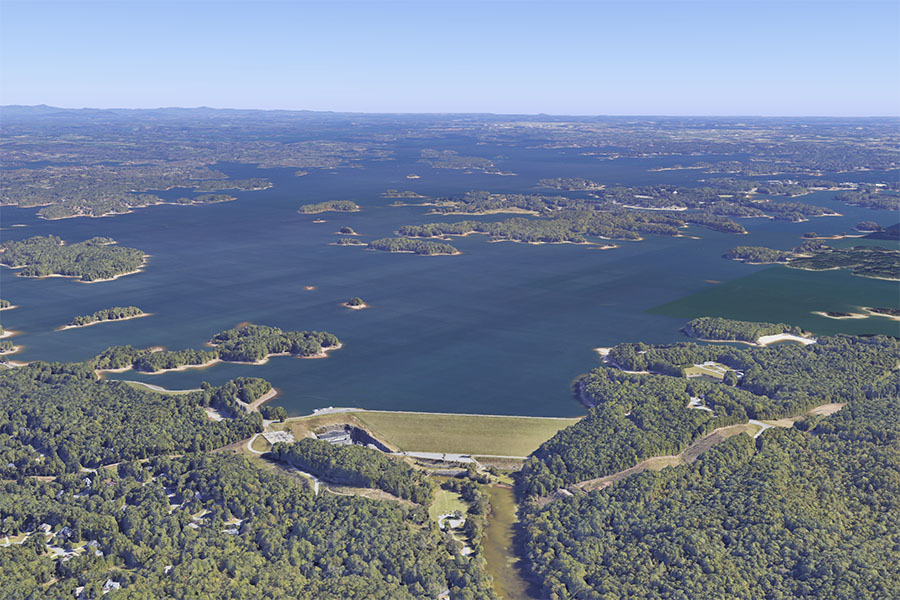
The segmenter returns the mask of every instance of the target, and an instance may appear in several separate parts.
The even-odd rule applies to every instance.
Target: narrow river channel
[[[487,562],[487,571],[493,578],[493,586],[497,594],[505,600],[534,599],[538,598],[528,581],[522,577],[519,567],[514,538],[516,519],[516,505],[512,489],[494,485],[487,488],[492,509],[492,515],[486,528],[483,540],[484,555]]]

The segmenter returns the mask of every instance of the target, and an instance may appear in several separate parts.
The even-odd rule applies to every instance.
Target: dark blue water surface
[[[568,416],[584,412],[570,390],[573,379],[599,364],[594,348],[624,341],[667,342],[684,340],[679,330],[687,318],[709,314],[795,323],[822,335],[838,332],[898,334],[897,323],[881,317],[842,322],[812,315],[813,310],[849,311],[861,305],[899,307],[897,283],[854,277],[845,272],[810,273],[778,267],[753,267],[719,258],[734,245],[794,246],[806,230],[828,235],[848,231],[860,220],[896,223],[896,215],[842,205],[827,191],[802,200],[831,207],[845,215],[792,224],[759,219],[743,221],[752,234],[740,237],[692,227],[685,232],[703,239],[653,237],[605,251],[579,246],[490,243],[480,235],[452,239],[463,255],[426,257],[330,245],[339,226],[351,226],[366,240],[391,235],[399,225],[465,218],[426,215],[427,207],[391,207],[381,193],[389,187],[435,196],[477,190],[530,192],[541,177],[586,177],[610,184],[694,183],[705,175],[693,170],[652,172],[647,169],[717,157],[600,160],[577,152],[478,145],[464,153],[499,158],[498,167],[518,174],[508,177],[433,168],[417,162],[418,149],[398,154],[396,160],[365,162],[361,168],[320,169],[298,178],[292,169],[260,169],[243,165],[219,165],[233,177],[267,177],[275,184],[270,190],[236,193],[238,201],[200,207],[158,206],[111,218],[46,221],[35,218],[36,209],[2,208],[3,240],[55,233],[71,243],[101,234],[152,255],[144,272],[104,283],[82,284],[68,278],[24,279],[3,268],[1,295],[21,307],[2,313],[4,328],[23,332],[13,339],[26,347],[15,360],[82,361],[115,344],[198,348],[215,333],[243,322],[334,332],[345,346],[322,361],[275,357],[263,366],[220,364],[210,368],[152,376],[130,372],[114,376],[173,388],[190,388],[205,380],[217,384],[239,375],[268,378],[281,392],[276,401],[296,415],[327,405],[385,409]],[[75,316],[111,306],[137,305],[153,317],[65,331],[54,330]],[[363,211],[349,214],[300,215],[296,210],[302,203],[351,198]],[[361,296],[372,308],[354,312],[341,305],[349,296]],[[184,190],[170,190],[173,199]]]

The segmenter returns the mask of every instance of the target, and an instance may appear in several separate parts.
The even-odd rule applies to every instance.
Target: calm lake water
[[[497,157],[499,168],[519,174],[508,177],[433,169],[416,161],[419,148],[408,148],[394,159],[296,177],[293,169],[259,169],[242,165],[219,166],[234,177],[267,176],[276,185],[266,191],[236,193],[238,201],[201,207],[158,206],[111,218],[46,221],[35,218],[36,209],[2,208],[3,240],[53,234],[72,242],[104,235],[153,255],[144,273],[90,286],[67,279],[25,280],[4,269],[0,273],[1,295],[21,307],[1,314],[4,328],[23,332],[13,340],[26,347],[15,360],[84,361],[112,344],[199,348],[214,334],[242,322],[334,332],[346,346],[323,361],[276,357],[263,366],[221,364],[208,369],[152,376],[128,372],[115,377],[144,381],[174,389],[196,387],[203,381],[219,384],[238,375],[268,378],[281,392],[275,401],[296,416],[324,406],[479,413],[572,416],[584,412],[571,393],[572,380],[599,364],[593,348],[625,341],[668,342],[685,340],[679,329],[688,318],[707,315],[794,323],[817,333],[898,333],[897,322],[882,318],[840,322],[810,314],[816,310],[848,311],[860,305],[900,307],[896,283],[854,277],[844,272],[811,273],[770,266],[754,267],[719,258],[735,245],[760,245],[788,249],[808,230],[828,235],[850,230],[859,220],[896,223],[896,214],[844,206],[825,191],[802,200],[836,209],[845,215],[795,224],[756,219],[744,221],[752,235],[735,236],[692,227],[687,232],[703,239],[649,237],[606,252],[573,245],[530,245],[488,242],[484,235],[452,239],[463,255],[430,257],[376,252],[331,245],[340,226],[354,227],[364,241],[393,234],[399,225],[467,218],[426,215],[427,207],[391,207],[381,193],[387,188],[408,189],[432,196],[479,190],[530,192],[541,177],[579,176],[610,184],[695,183],[698,171],[648,172],[650,168],[707,159],[711,157],[600,160],[573,152],[470,145],[460,153]],[[137,305],[153,317],[60,332],[53,330],[76,316],[107,307]],[[363,211],[350,214],[299,215],[298,205],[332,199],[353,199]],[[361,296],[372,308],[354,312],[341,305],[349,296]],[[184,196],[184,190],[171,190],[167,197]]]

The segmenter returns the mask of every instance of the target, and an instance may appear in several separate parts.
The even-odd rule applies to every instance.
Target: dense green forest
[[[489,159],[481,157],[469,156],[461,156],[456,151],[450,150],[441,150],[425,149],[421,151],[421,158],[419,162],[427,163],[434,168],[449,169],[467,169],[484,170],[489,169],[494,166],[493,162]]]
[[[847,402],[841,411],[827,417],[809,415],[790,429],[768,429],[755,441],[743,433],[712,447],[693,464],[634,474],[600,490],[559,497],[549,502],[523,504],[522,515],[530,566],[548,598],[796,598],[886,598],[900,595],[900,536],[900,380],[896,367],[900,354],[900,343],[893,339],[837,336],[806,347],[792,345],[748,350],[688,344],[666,346],[620,345],[614,350],[617,363],[630,370],[658,366],[665,370],[712,359],[744,372],[736,387],[663,375],[635,375],[608,368],[597,369],[584,379],[584,393],[596,405],[585,419],[548,440],[527,462],[517,488],[522,495],[544,494],[563,485],[619,471],[646,457],[678,452],[705,430],[731,421],[801,414],[816,404]],[[684,408],[691,397],[700,397],[708,411]]]
[[[848,204],[868,208],[895,211],[900,211],[900,194],[895,190],[888,191],[878,187],[872,186],[861,186],[859,190],[843,192],[835,196],[835,199],[842,201]]]
[[[383,238],[371,241],[368,245],[368,249],[390,252],[409,252],[421,255],[453,255],[461,253],[456,248],[449,244],[430,241],[428,240],[419,240],[407,238]]]
[[[359,239],[353,238],[339,238],[336,243],[337,245],[344,246],[366,246],[367,244]]]
[[[336,212],[354,212],[359,211],[359,207],[355,202],[346,200],[341,200],[337,201],[328,201],[303,205],[299,208],[298,212],[305,214],[312,214],[335,211]]]
[[[81,364],[50,364],[38,362],[0,372],[0,435],[5,441],[0,447],[0,462],[4,476],[14,478],[16,474],[55,475],[127,460],[139,459],[160,454],[213,449],[247,437],[261,430],[261,417],[256,413],[246,413],[238,398],[252,398],[266,387],[257,380],[245,379],[187,394],[163,394],[121,382],[98,379],[89,365]],[[203,410],[208,405],[232,417],[218,421],[211,420]]]
[[[572,198],[534,194],[504,194],[481,191],[470,191],[462,197],[440,197],[433,212],[475,214],[493,212],[531,211],[547,217],[560,210],[614,211],[623,209],[650,209],[680,214],[685,221],[690,222],[692,218],[731,217],[766,217],[799,223],[811,218],[838,214],[829,209],[805,203],[775,201],[757,196],[762,193],[786,195],[790,192],[809,193],[817,182],[811,182],[805,185],[772,182],[763,192],[750,181],[730,180],[716,181],[716,187],[685,187],[666,185],[644,186],[615,186],[605,187],[586,179],[559,178],[539,180],[538,185],[574,191],[592,190],[588,198]],[[692,217],[696,212],[702,217]]]
[[[27,533],[26,543],[0,548],[0,596],[11,600],[73,598],[77,587],[90,598],[99,598],[104,584],[111,579],[123,588],[114,594],[149,600],[163,597],[232,599],[265,598],[327,599],[366,598],[387,600],[433,599],[448,591],[453,599],[477,600],[494,598],[480,557],[462,557],[450,536],[440,532],[422,507],[408,508],[394,502],[313,493],[307,486],[263,469],[234,454],[216,453],[122,463],[116,468],[61,476],[50,482],[28,478],[0,483],[0,522],[6,534]],[[47,552],[50,545],[61,549],[62,559]],[[46,523],[49,534],[35,531]]]
[[[788,267],[808,270],[849,269],[852,274],[863,277],[900,280],[900,251],[874,246],[857,246],[852,248],[824,248],[810,257],[799,257],[789,261]]]
[[[806,243],[790,252],[770,249],[763,247],[735,247],[722,257],[751,264],[785,263],[788,267],[807,270],[849,269],[852,274],[863,277],[900,280],[900,251],[876,246],[857,246],[850,248],[831,248],[818,241]]]
[[[787,262],[793,253],[785,251],[775,250],[763,247],[751,246],[738,246],[728,251],[722,258],[740,261],[750,264],[766,264],[783,262]]]
[[[307,438],[291,444],[276,443],[271,452],[275,459],[333,483],[358,487],[372,487],[425,506],[429,505],[433,497],[434,485],[428,477],[399,459],[392,459],[379,451],[356,445],[338,446],[322,440]]]
[[[8,340],[0,340],[0,354],[8,354],[12,353],[15,347],[12,341]],[[0,327],[0,334],[3,334],[3,329],[4,328]]]
[[[8,241],[0,244],[0,264],[15,268],[22,268],[19,274],[26,277],[41,277],[51,275],[60,275],[79,278],[87,282],[111,278],[138,270],[143,265],[145,254],[137,249],[116,246],[114,240],[96,237],[79,243],[65,244],[61,238],[52,236],[36,236],[20,241]]]
[[[544,508],[528,504],[523,512],[530,565],[548,598],[830,598],[891,598],[900,596],[900,463],[898,419],[900,415],[900,392],[895,375],[890,385],[873,389],[837,414],[820,421],[803,421],[792,430],[769,430],[755,442],[743,433],[715,446],[691,465],[635,475],[605,489],[554,501]]]
[[[516,217],[498,222],[489,222],[469,220],[452,223],[433,223],[421,225],[407,225],[399,228],[398,233],[403,236],[414,237],[438,237],[446,235],[465,235],[469,233],[484,233],[496,240],[506,240],[533,243],[588,243],[587,236],[611,239],[639,240],[642,234],[678,235],[683,227],[690,223],[729,233],[747,233],[743,227],[726,218],[702,213],[682,214],[618,210],[595,212],[579,210],[558,212],[550,219],[531,219]]]
[[[548,178],[540,179],[537,183],[538,186],[569,191],[586,191],[603,189],[604,185],[589,179],[583,178],[561,177],[559,178]]]
[[[75,316],[68,326],[76,327],[80,327],[99,322],[132,318],[145,314],[141,309],[135,306],[129,306],[127,307],[113,307],[97,311],[90,315]]]
[[[714,317],[702,317],[689,321],[683,328],[684,333],[690,337],[709,340],[729,340],[755,342],[763,336],[785,333],[800,336],[804,334],[803,330],[799,327],[781,323],[750,322]]]
[[[652,456],[676,454],[713,429],[754,419],[776,419],[800,414],[821,404],[851,402],[865,397],[865,389],[893,375],[900,355],[900,341],[886,337],[860,338],[841,336],[819,339],[817,343],[804,347],[793,344],[743,349],[726,346],[683,343],[671,345],[619,344],[608,355],[609,364],[633,371],[648,371],[652,374],[626,373],[611,365],[594,369],[578,383],[584,402],[592,407],[586,417],[544,443],[525,463],[518,489],[523,495],[543,495],[573,483],[616,473]],[[731,384],[684,378],[684,368],[712,360],[743,374]],[[688,408],[691,398],[700,398],[707,410]]]
[[[231,196],[214,195],[180,198],[173,202],[165,201],[153,192],[175,188],[184,188],[203,193],[232,189],[246,191],[266,189],[271,186],[271,182],[261,178],[241,179],[227,179],[224,174],[206,167],[198,167],[195,160],[188,163],[149,164],[145,161],[136,161],[144,164],[134,164],[58,165],[35,169],[15,169],[4,172],[4,190],[0,194],[0,203],[24,206],[43,206],[37,213],[41,217],[49,220],[76,217],[96,217],[129,213],[134,209],[165,203],[186,204],[198,204],[235,199]],[[115,162],[123,160],[120,153]]]

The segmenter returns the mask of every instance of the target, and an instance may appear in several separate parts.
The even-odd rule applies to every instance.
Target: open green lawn
[[[442,489],[438,489],[435,495],[435,499],[429,508],[429,516],[436,521],[440,515],[448,514],[458,511],[465,515],[468,509],[468,504],[464,501],[458,493]]]
[[[558,431],[575,423],[579,419],[536,418],[497,416],[460,415],[440,413],[415,413],[364,411],[352,414],[377,436],[407,451],[459,453],[477,455],[527,456]]]

